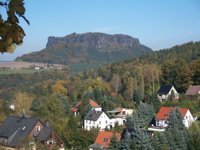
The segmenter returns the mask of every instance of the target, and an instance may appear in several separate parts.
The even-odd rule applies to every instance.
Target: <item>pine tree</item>
[[[154,115],[154,110],[153,106],[145,103],[140,103],[139,107],[138,105],[138,109],[137,111],[139,119],[141,122],[140,126],[141,125],[143,127],[149,126],[150,123]]]
[[[165,134],[167,138],[167,145],[169,148],[170,149],[174,149],[187,150],[188,148],[188,135],[185,127],[182,121],[183,119],[181,114],[178,108],[172,110],[170,114],[169,113],[168,124],[168,128],[167,126]]]
[[[117,150],[131,150],[130,147],[131,143],[130,134],[126,131],[123,138],[119,143],[116,149]]]
[[[119,143],[115,134],[114,135],[111,139],[111,142],[110,142],[108,150],[116,150],[118,147],[118,143]]]

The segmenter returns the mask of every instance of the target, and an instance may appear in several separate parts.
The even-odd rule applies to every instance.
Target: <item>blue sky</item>
[[[155,50],[172,47],[177,44],[180,44],[191,41],[200,41],[200,0],[61,0],[57,1],[49,0],[25,0],[26,16],[30,22],[30,27],[21,18],[20,22],[26,33],[23,45],[18,47],[13,54],[0,54],[0,61],[5,60],[12,60],[17,56],[21,56],[22,54],[43,49],[46,45],[48,36],[64,36],[74,32],[78,33],[93,32],[102,32],[112,34],[118,34],[116,33],[127,34],[139,38],[141,43]]]

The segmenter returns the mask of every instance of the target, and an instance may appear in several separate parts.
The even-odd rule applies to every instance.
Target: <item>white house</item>
[[[132,115],[133,111],[133,109],[121,108],[115,108],[115,109],[111,111],[107,111],[108,115],[109,113],[110,123],[110,127],[115,127],[116,123],[118,125],[125,125],[123,124],[127,121],[126,120],[127,117]]]
[[[161,107],[155,118],[156,122],[156,127],[164,128],[168,126],[168,120],[167,122],[170,112],[176,108],[174,107]],[[190,128],[189,127],[195,120],[192,115],[190,111],[188,110],[190,109],[184,108],[179,108],[179,110],[183,118],[183,124],[184,124],[186,128]]]
[[[175,86],[168,85],[165,85],[161,86],[157,93],[157,95],[160,101],[167,100],[172,96],[173,96],[172,99],[177,100],[175,99],[179,99],[179,94],[174,87]]]
[[[118,125],[125,125],[123,124],[127,121],[126,120],[125,118],[121,118],[117,117],[119,118],[111,118],[110,121],[110,127],[115,127],[116,123]]]
[[[108,111],[106,112],[112,116],[122,118],[127,118],[127,117],[132,115],[133,113],[133,109],[121,108],[115,108],[115,109],[111,111]]]
[[[100,128],[100,130],[103,130],[107,128],[110,129],[110,120],[106,114],[102,111],[97,111],[94,109],[93,109],[89,111],[86,115],[84,119],[84,130],[89,130],[93,128]]]

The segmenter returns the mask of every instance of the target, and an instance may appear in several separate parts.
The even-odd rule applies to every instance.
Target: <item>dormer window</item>
[[[24,127],[20,130],[24,131],[26,128],[26,126],[22,126]]]
[[[103,141],[104,142],[108,142],[108,138],[104,138]]]
[[[40,126],[36,126],[36,131],[39,132],[40,130]]]

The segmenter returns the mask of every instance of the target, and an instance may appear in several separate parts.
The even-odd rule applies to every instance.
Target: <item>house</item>
[[[102,111],[97,111],[94,109],[93,109],[89,111],[86,115],[84,119],[84,130],[89,130],[93,128],[100,128],[100,130],[103,130],[107,128],[109,129],[110,127],[110,120],[106,114]]]
[[[41,121],[33,117],[21,116],[10,116],[8,117],[7,117],[0,127],[0,149],[18,150],[23,149],[25,144],[33,145],[34,141],[33,139],[37,140],[37,138],[40,138],[43,132],[47,130],[48,127],[44,126],[41,122]],[[58,146],[62,147],[63,143],[63,142],[61,139],[61,137],[58,141],[57,138],[59,137],[58,134],[56,138],[56,136],[48,138],[47,137],[47,141],[43,141],[49,146]],[[49,139],[51,139],[57,142],[57,143],[50,144],[52,143],[47,143]],[[38,139],[38,140],[42,142],[42,141]]]
[[[197,86],[191,86],[187,89],[186,94],[187,96],[191,96],[200,95],[200,85],[195,85]]]
[[[179,99],[179,94],[174,87],[175,86],[168,85],[164,85],[162,86],[161,86],[157,93],[157,95],[160,101],[167,100],[169,100],[171,97],[174,101],[175,100]]]
[[[72,107],[70,111],[75,115],[75,116],[79,114],[81,103],[82,105],[82,101],[78,101],[80,102],[77,102],[75,106]],[[95,109],[97,111],[102,111],[102,109],[96,102],[91,99],[89,99],[89,104],[87,104],[93,108],[91,109]]]
[[[108,113],[112,116],[124,118],[128,118],[127,117],[132,115],[133,113],[133,109],[122,108],[118,107],[119,108],[115,108],[115,109],[111,111],[107,111],[107,113]]]
[[[167,122],[170,112],[176,108],[177,107],[161,107],[155,118],[156,122],[156,127],[159,127],[164,128],[168,126],[168,120]],[[195,120],[192,115],[189,109],[185,108],[179,108],[179,110],[183,118],[183,123],[185,126],[185,127],[189,128],[189,127]]]
[[[108,116],[109,114],[110,122],[110,126],[113,127],[117,124],[120,125],[124,125],[126,121],[126,119],[127,117],[132,115],[133,111],[133,109],[121,108],[115,108],[115,109],[111,111],[107,111]]]
[[[100,131],[98,134],[98,135],[94,143],[95,144],[93,144],[89,146],[89,150],[103,150],[108,149],[111,142],[111,139],[114,137],[116,137],[117,141],[120,141],[121,137],[121,134],[120,133],[116,133],[104,131]]]

